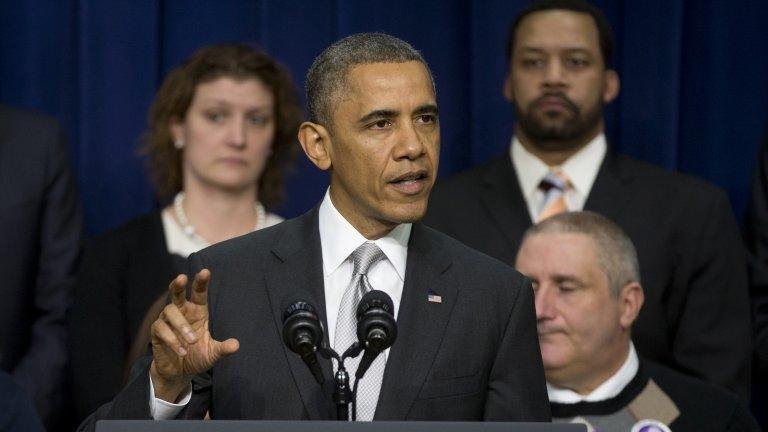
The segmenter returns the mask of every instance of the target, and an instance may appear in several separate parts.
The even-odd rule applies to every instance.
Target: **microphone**
[[[316,380],[321,386],[324,382],[324,378],[316,353],[318,346],[322,345],[324,330],[313,305],[307,301],[299,299],[300,300],[287,301],[283,303],[283,327],[282,334],[284,342],[289,349],[299,355],[310,370]]]
[[[360,343],[365,349],[364,354],[359,364],[355,375],[356,379],[361,379],[376,357],[382,352],[393,345],[397,336],[397,327],[394,315],[394,305],[389,295],[379,290],[371,290],[364,295],[358,305],[356,314],[358,321],[357,336]]]

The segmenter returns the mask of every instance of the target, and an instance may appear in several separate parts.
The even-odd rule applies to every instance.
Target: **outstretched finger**
[[[236,338],[231,338],[224,341],[213,341],[213,351],[217,361],[221,358],[233,354],[239,350],[239,342]]]
[[[190,300],[194,303],[200,305],[207,305],[208,295],[208,287],[211,274],[208,269],[203,269],[197,273],[193,282]]]
[[[187,343],[194,343],[197,339],[197,338],[186,318],[175,304],[169,304],[164,309],[161,316],[171,327],[175,332],[183,335]]]
[[[186,350],[182,345],[176,334],[167,323],[161,320],[158,320],[153,323],[151,330],[153,345],[158,345],[166,347],[164,348],[169,348],[179,356],[183,356],[187,354]]]
[[[172,303],[179,307],[183,306],[186,301],[185,289],[187,284],[187,275],[180,274],[170,282],[169,291],[171,297]]]

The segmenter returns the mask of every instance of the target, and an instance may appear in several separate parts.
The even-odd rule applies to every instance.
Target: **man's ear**
[[[605,105],[611,102],[618,96],[620,89],[620,79],[618,74],[615,70],[607,69],[605,75],[605,83],[603,95],[603,101]]]
[[[629,330],[636,319],[644,302],[644,293],[641,285],[636,282],[630,282],[621,289],[619,294],[620,322],[622,329]]]
[[[331,140],[328,131],[324,126],[310,122],[305,122],[300,125],[298,134],[298,138],[303,150],[309,159],[321,170],[327,170],[332,166],[330,148]]]
[[[503,92],[505,99],[506,99],[510,102],[514,102],[514,97],[512,83],[512,73],[510,70],[507,75],[504,83]]]

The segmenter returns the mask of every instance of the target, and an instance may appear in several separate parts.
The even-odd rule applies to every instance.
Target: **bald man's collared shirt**
[[[536,221],[540,209],[545,199],[545,194],[539,186],[541,182],[551,170],[558,169],[564,173],[570,181],[572,187],[566,189],[564,194],[567,211],[578,211],[582,210],[596,178],[600,167],[607,152],[607,142],[604,134],[600,133],[590,142],[558,167],[550,167],[526,149],[515,135],[513,136],[510,148],[510,155],[523,196],[526,202],[531,220]]]
[[[588,395],[581,395],[571,390],[556,387],[547,381],[546,385],[550,403],[572,404],[580,402],[597,402],[610,399],[616,396],[630,383],[637,373],[639,369],[639,359],[635,350],[634,345],[630,342],[629,350],[627,357],[622,366],[617,372],[605,381]]]

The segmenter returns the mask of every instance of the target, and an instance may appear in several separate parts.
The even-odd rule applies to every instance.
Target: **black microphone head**
[[[306,300],[309,296],[304,293],[298,293],[282,302],[282,311],[283,329],[282,334],[284,342],[289,349],[299,355],[319,384],[324,384],[324,377],[316,356],[316,351],[323,342],[323,327],[312,303]]]
[[[364,294],[358,304],[356,315],[359,321],[362,315],[373,308],[379,308],[394,317],[394,306],[391,297],[383,291],[379,290],[371,290]]]
[[[368,292],[363,296],[358,305],[357,312],[358,326],[357,331],[358,339],[365,347],[367,351],[371,350],[375,352],[380,352],[392,346],[397,336],[397,328],[394,316],[394,305],[389,295],[382,291],[377,290],[373,290]]]
[[[300,292],[287,297],[282,301],[281,308],[283,311],[282,317],[283,323],[291,316],[299,312],[306,312],[317,316],[316,310],[312,303],[308,300],[311,297],[303,292]]]
[[[287,298],[282,304],[283,313],[282,317],[283,323],[283,339],[288,348],[297,353],[303,354],[309,351],[314,351],[322,342],[324,333],[319,318],[313,305],[305,299],[309,297],[300,293],[291,297]]]

